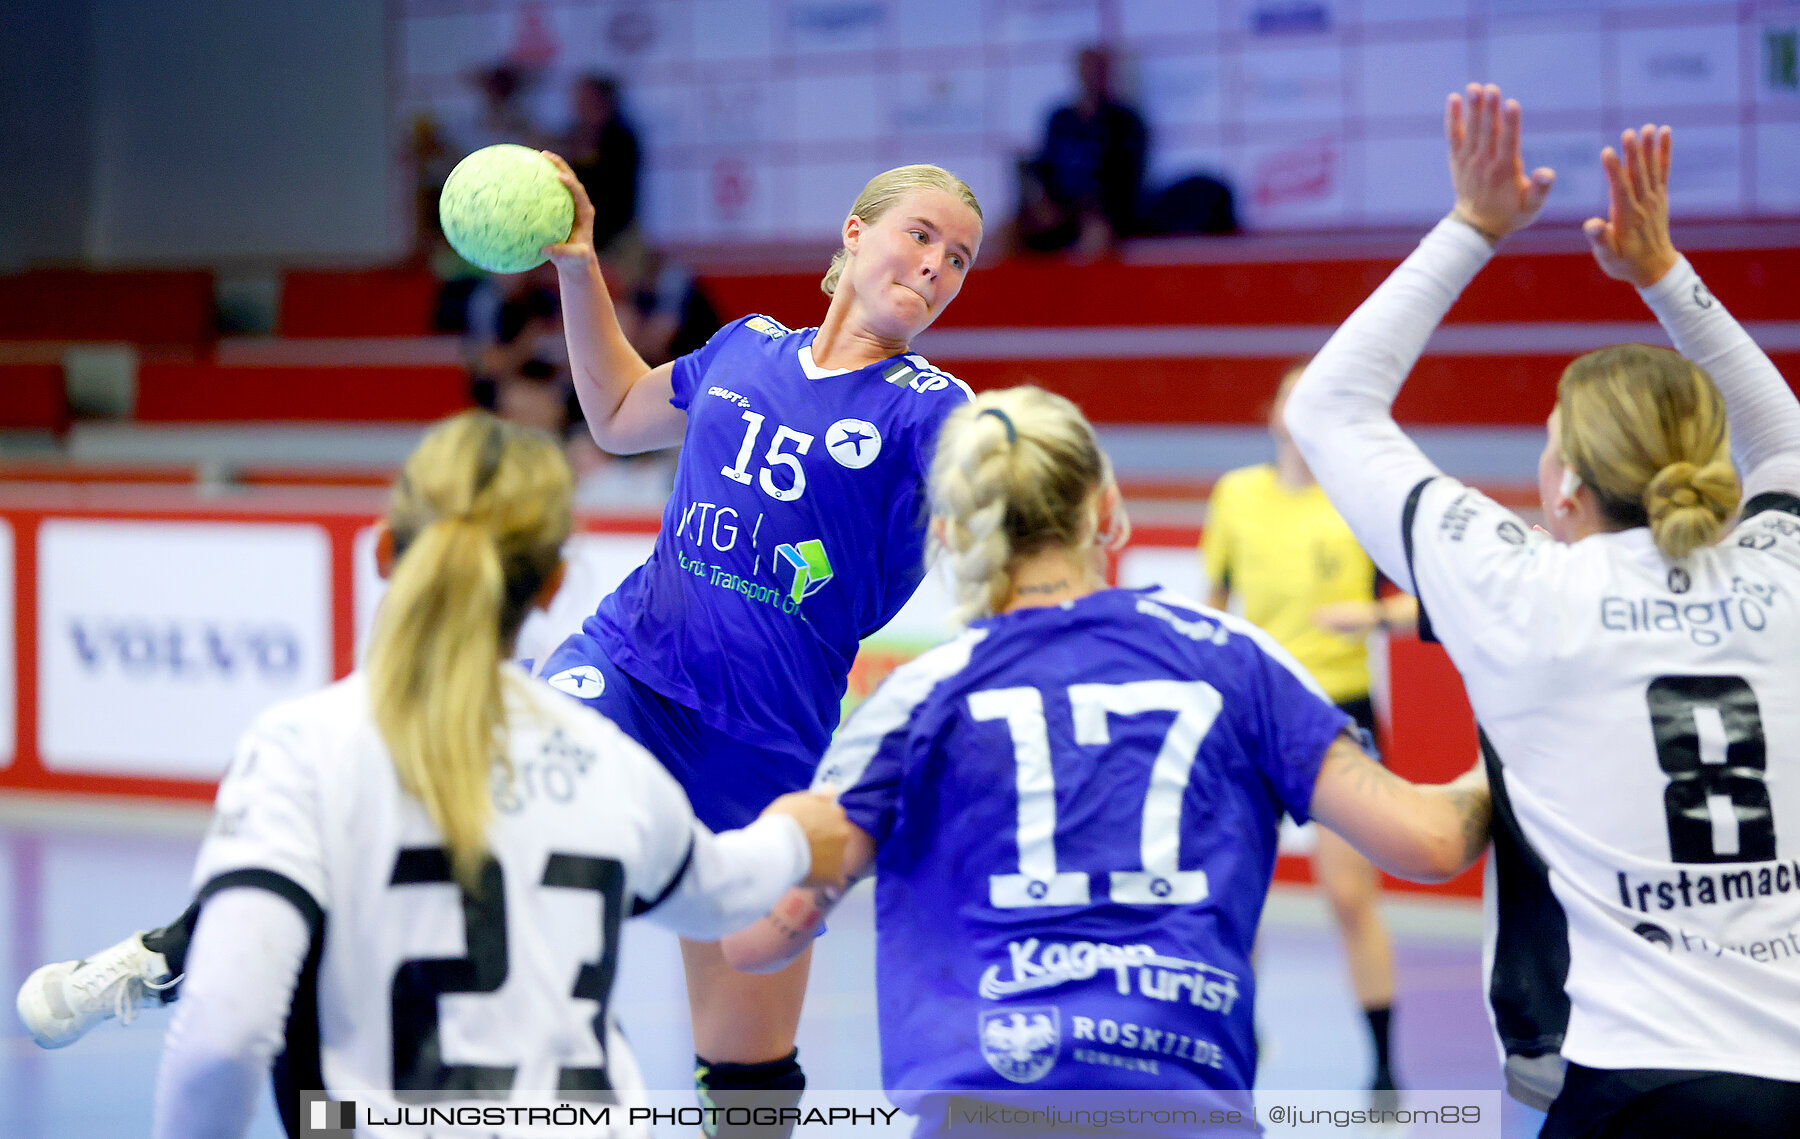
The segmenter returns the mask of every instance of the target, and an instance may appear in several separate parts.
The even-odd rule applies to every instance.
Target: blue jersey
[[[896,356],[861,369],[824,372],[811,362],[815,329],[792,331],[764,316],[750,316],[723,327],[703,348],[674,362],[672,403],[689,415],[678,468],[654,551],[583,626],[619,668],[746,744],[818,757],[829,741],[859,641],[885,624],[913,593],[923,575],[927,477],[939,427],[951,409],[972,397],[967,387],[915,355]]]
[[[1273,871],[1282,811],[1305,821],[1321,761],[1332,739],[1349,724],[1294,659],[1253,625],[1155,589],[1101,591],[1060,607],[1024,609],[985,621],[896,671],[850,720],[820,767],[815,785],[838,788],[849,816],[875,839],[879,1009],[884,1079],[899,1106],[909,1107],[908,1089],[1243,1089],[1255,1073],[1250,950]]]

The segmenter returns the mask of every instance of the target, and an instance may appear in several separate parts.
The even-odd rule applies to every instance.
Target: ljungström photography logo
[[[348,1137],[354,1135],[357,1119],[355,1102],[351,1101],[332,1101],[320,1093],[308,1093],[303,1099],[301,1111],[301,1135],[307,1139],[323,1139],[327,1137]]]

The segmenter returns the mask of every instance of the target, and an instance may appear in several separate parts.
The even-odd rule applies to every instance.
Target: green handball
[[[519,273],[545,262],[542,247],[567,240],[574,217],[574,203],[551,162],[536,150],[513,144],[497,144],[477,150],[458,163],[445,182],[439,201],[440,224],[451,246],[470,263],[493,273]]]

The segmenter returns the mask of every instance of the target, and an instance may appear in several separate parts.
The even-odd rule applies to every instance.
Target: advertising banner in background
[[[48,520],[40,530],[38,556],[39,753],[47,769],[209,779],[221,776],[239,735],[263,707],[324,686],[332,674],[330,544],[327,532],[315,525]]]
[[[532,611],[521,630],[515,656],[521,659],[541,660],[571,633],[578,631],[582,622],[597,609],[599,602],[617,587],[629,573],[647,559],[654,545],[653,535],[577,533],[564,549],[568,564],[563,585],[549,609]],[[356,660],[362,662],[377,608],[386,586],[376,571],[374,555],[374,526],[359,532],[354,549]]]
[[[406,0],[394,8],[400,55],[396,107],[404,122],[432,122],[450,143],[479,137],[477,71],[505,62],[521,75],[524,111],[550,133],[569,122],[573,78],[595,70],[625,77],[622,100],[644,147],[643,221],[651,238],[691,241],[822,239],[837,231],[847,205],[870,174],[904,160],[945,164],[971,182],[991,224],[1015,212],[1018,158],[1041,147],[1048,115],[1075,95],[1074,54],[1104,39],[1118,48],[1117,92],[1141,111],[1151,134],[1147,194],[1201,172],[1231,183],[1251,229],[1321,229],[1435,222],[1450,201],[1441,123],[1445,94],[1471,81],[1498,82],[1527,108],[1527,163],[1555,165],[1562,178],[1545,211],[1551,219],[1586,218],[1604,199],[1597,189],[1598,151],[1625,127],[1658,120],[1710,133],[1679,160],[1687,173],[1673,193],[1678,216],[1790,216],[1800,188],[1800,37],[1792,1],[1729,5],[1656,0],[1239,0],[1233,3],[1162,0],[577,0],[493,0],[478,5]],[[1544,151],[1545,131],[1563,132],[1574,160]]]

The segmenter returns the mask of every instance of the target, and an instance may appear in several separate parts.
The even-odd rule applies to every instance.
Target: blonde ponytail
[[[1741,485],[1731,461],[1725,405],[1709,376],[1696,365],[1671,350],[1637,343],[1596,350],[1572,361],[1564,371],[1558,393],[1559,444],[1564,461],[1593,491],[1603,516],[1615,528],[1647,526],[1663,556],[1676,561],[1721,537],[1741,498]]]
[[[457,880],[473,895],[479,892],[496,761],[505,766],[505,708],[500,667],[539,587],[554,573],[571,526],[572,478],[553,441],[539,433],[471,411],[435,427],[409,459],[392,496],[387,519],[398,554],[372,635],[366,668],[374,717],[403,787],[419,800],[446,840]]]
[[[1097,492],[1111,482],[1111,467],[1081,411],[1068,399],[1029,385],[982,394],[950,415],[942,426],[931,474],[932,510],[953,580],[956,620],[965,622],[999,612],[1011,596],[1010,570],[1019,558],[1050,547],[1082,547],[1095,540],[1089,504]]]

